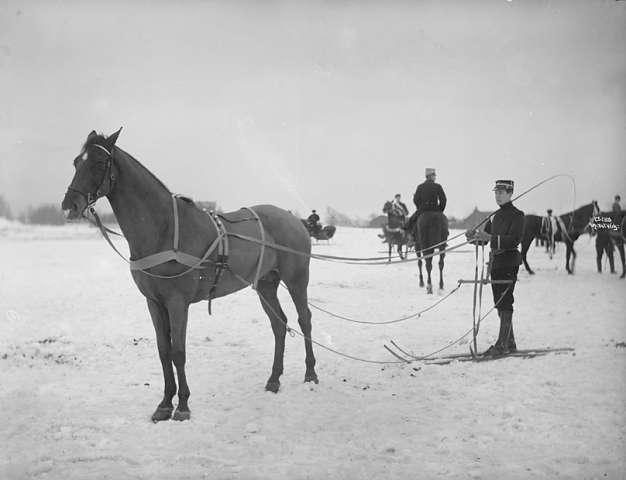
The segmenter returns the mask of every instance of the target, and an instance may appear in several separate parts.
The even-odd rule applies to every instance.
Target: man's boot
[[[501,324],[502,344],[506,353],[513,353],[517,351],[514,335],[512,323],[512,311],[500,311]]]
[[[512,335],[511,320],[511,316],[512,312],[509,312],[498,310],[498,314],[500,319],[500,329],[498,338],[495,344],[491,346],[485,351],[484,355],[489,356],[496,357],[504,355],[508,353],[507,344],[507,338],[510,332]],[[508,325],[507,322],[507,313],[508,317]]]

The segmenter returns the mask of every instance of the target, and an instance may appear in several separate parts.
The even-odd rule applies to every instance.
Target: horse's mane
[[[170,194],[172,193],[167,186],[153,173],[139,161],[127,152],[123,150],[119,147],[115,146],[116,149],[121,152],[134,162],[143,170],[147,173]],[[88,145],[101,144],[105,142],[108,137],[102,134],[97,134],[86,141],[83,146],[84,150]]]

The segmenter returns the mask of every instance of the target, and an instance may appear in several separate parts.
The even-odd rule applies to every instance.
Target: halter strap
[[[96,147],[104,151],[110,157],[112,156],[110,151],[109,151],[104,147],[98,144],[93,144],[90,146]]]

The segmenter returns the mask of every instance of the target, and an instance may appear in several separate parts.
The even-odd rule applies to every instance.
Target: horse
[[[253,284],[265,312],[269,317],[274,336],[274,357],[271,373],[265,387],[269,391],[278,393],[282,373],[287,320],[277,297],[277,287],[283,281],[295,305],[299,324],[304,337],[306,371],[303,381],[318,383],[311,337],[311,313],[308,307],[307,294],[311,245],[308,233],[296,217],[287,211],[272,205],[259,205],[214,217],[197,207],[190,199],[173,195],[161,181],[135,158],[116,145],[121,129],[107,137],[92,131],[74,162],[75,172],[62,202],[62,208],[69,220],[77,219],[101,197],[107,196],[130,250],[132,277],[139,291],[145,296],[155,332],[164,381],[164,395],[151,417],[154,422],[172,419],[182,421],[190,418],[189,400],[190,392],[185,372],[188,311],[190,304],[225,296]],[[178,392],[178,404],[174,413],[172,399]],[[268,243],[274,244],[274,248],[265,248]],[[177,387],[173,366],[177,374]]]
[[[396,245],[398,254],[401,259],[405,259],[406,255],[403,251],[403,247],[407,245],[408,239],[407,233],[404,227],[405,221],[404,212],[397,211],[392,202],[390,201],[386,201],[383,207],[382,211],[387,214],[387,224],[383,226],[383,234],[385,241],[388,245],[388,261],[391,262],[391,254],[393,246]]]
[[[333,225],[328,225],[321,227],[315,228],[305,219],[301,219],[302,223],[309,233],[309,235],[317,240],[328,240],[332,239],[336,231],[336,227]]]
[[[445,252],[447,245],[446,241],[449,235],[448,219],[441,211],[425,211],[420,214],[415,222],[412,222],[412,234],[415,241],[415,250],[418,258],[419,278],[419,286],[424,287],[421,256],[426,256],[427,283],[426,284],[427,294],[433,294],[431,275],[433,254],[437,248],[439,251],[439,291],[443,290],[444,286],[443,275]]]
[[[566,246],[566,269],[569,274],[573,274],[576,256],[574,248],[574,243],[585,230],[590,221],[599,211],[597,203],[594,199],[591,203],[584,205],[573,211],[557,217],[557,230],[554,234],[554,241],[564,242]],[[541,229],[543,217],[531,214],[527,214],[524,218],[524,230],[522,238],[522,258],[526,271],[532,275],[535,273],[530,267],[527,260],[527,253],[532,242],[535,237],[541,234]],[[573,259],[570,266],[570,258]]]

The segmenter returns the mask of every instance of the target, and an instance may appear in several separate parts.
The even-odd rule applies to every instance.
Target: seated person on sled
[[[482,245],[489,243],[491,248],[490,262],[491,280],[507,280],[513,283],[492,283],[492,289],[494,300],[500,319],[500,328],[498,340],[483,354],[489,356],[498,356],[513,353],[517,350],[512,324],[514,298],[513,294],[521,257],[518,247],[521,241],[524,222],[524,213],[516,208],[511,201],[514,183],[512,180],[497,180],[494,189],[496,202],[500,208],[486,224],[485,231],[467,230],[466,235],[470,243]]]
[[[320,224],[319,223],[320,218],[315,209],[313,209],[312,212],[307,219],[307,222],[310,232],[314,233],[318,233],[321,229],[322,228]]]

